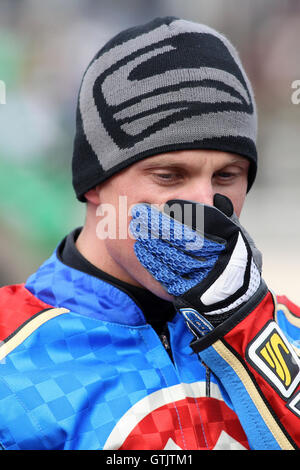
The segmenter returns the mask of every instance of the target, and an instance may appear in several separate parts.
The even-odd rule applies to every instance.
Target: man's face
[[[100,204],[112,204],[116,211],[117,229],[116,233],[119,233],[118,220],[125,220],[128,228],[130,220],[130,215],[119,212],[123,210],[119,206],[120,197],[127,196],[127,208],[139,203],[145,203],[161,205],[172,199],[192,200],[198,202],[213,205],[213,197],[217,192],[226,196],[232,201],[236,215],[240,215],[246,194],[248,181],[247,177],[248,173],[249,163],[245,158],[230,153],[208,150],[185,150],[161,154],[147,158],[132,165],[98,186]],[[121,239],[108,237],[104,241],[106,254],[110,259],[110,273],[122,280],[145,287],[160,297],[170,300],[170,296],[166,293],[162,287],[139,262],[134,253],[134,239],[130,236]]]

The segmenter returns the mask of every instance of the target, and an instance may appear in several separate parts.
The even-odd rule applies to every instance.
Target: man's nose
[[[181,197],[182,199],[189,200],[208,205],[213,206],[214,192],[213,186],[210,181],[204,180],[200,180],[193,183],[190,187],[186,189]]]

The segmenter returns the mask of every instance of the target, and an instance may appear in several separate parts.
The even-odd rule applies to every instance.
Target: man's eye
[[[176,173],[172,172],[173,173],[167,172],[162,172],[160,173],[154,173],[154,177],[158,180],[164,182],[174,182],[179,180],[180,179],[180,175]]]
[[[159,173],[161,174],[157,174],[157,176],[163,179],[169,180],[170,179],[174,178],[175,175],[170,173]]]
[[[216,174],[216,176],[224,179],[228,179],[234,177],[235,175],[234,173],[228,172],[220,172]]]

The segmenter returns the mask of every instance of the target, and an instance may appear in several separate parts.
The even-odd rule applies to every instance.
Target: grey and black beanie
[[[210,149],[231,152],[246,157],[250,162],[248,191],[255,179],[257,163],[256,141],[257,119],[253,92],[236,50],[224,36],[207,26],[172,17],[156,19],[146,24],[123,31],[107,43],[93,58],[84,75],[79,92],[73,158],[73,184],[78,200],[85,201],[84,194],[89,190],[119,171],[140,160],[156,154],[185,149]]]

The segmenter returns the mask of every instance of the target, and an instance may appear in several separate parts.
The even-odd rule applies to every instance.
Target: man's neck
[[[83,229],[78,228],[69,234],[62,242],[58,248],[58,257],[60,261],[74,269],[87,273],[113,285],[129,295],[137,304],[141,309],[147,322],[160,334],[165,328],[166,322],[170,321],[176,313],[172,303],[158,297],[150,291],[144,288],[127,283],[109,274],[86,259],[84,255],[78,251],[76,243]]]
[[[96,230],[86,225],[83,228],[76,241],[76,247],[84,258],[97,268],[118,279],[134,286],[143,287],[138,282],[129,275],[112,257],[108,252],[105,241],[97,238],[96,234]]]

